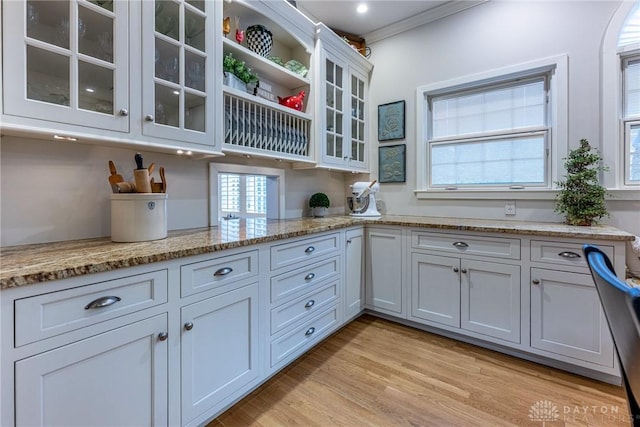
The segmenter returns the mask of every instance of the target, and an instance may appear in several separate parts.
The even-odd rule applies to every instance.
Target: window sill
[[[478,189],[476,190],[468,189],[462,190],[413,190],[417,199],[436,200],[554,200],[558,191],[557,189],[506,189],[502,190],[490,189]],[[640,200],[640,189],[607,189],[609,194],[605,199],[616,201],[636,201]]]

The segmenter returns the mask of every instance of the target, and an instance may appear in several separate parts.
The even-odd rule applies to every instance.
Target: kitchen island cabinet
[[[611,382],[620,378],[596,295],[591,291],[584,261],[572,255],[586,242],[606,248],[617,271],[624,271],[625,242],[634,236],[611,227],[573,227],[556,224],[386,216],[373,221],[347,217],[266,222],[264,230],[228,235],[220,227],[172,232],[166,240],[116,245],[105,238],[2,249],[0,253],[0,325],[2,350],[0,368],[0,425],[89,422],[82,408],[77,408],[76,395],[102,397],[88,400],[86,408],[107,413],[113,401],[127,418],[143,425],[198,425],[216,416],[359,313],[359,274],[362,263],[357,247],[365,253],[365,307],[372,313],[502,352]],[[453,283],[453,290],[431,305],[429,296],[414,302],[416,287],[432,293]],[[49,405],[34,398],[31,387],[41,388],[40,397],[52,398],[63,411],[42,411]],[[455,274],[454,268],[473,270],[468,288]],[[439,264],[456,278],[439,280],[440,273],[430,273]],[[465,252],[445,242],[452,238],[469,244]],[[123,424],[117,414],[108,414],[98,421]],[[487,312],[495,297],[503,302],[497,310]],[[129,380],[141,384],[131,398]],[[98,381],[75,380],[93,375]],[[573,300],[586,311],[570,307]],[[122,365],[122,372],[108,373]],[[465,321],[464,309],[472,311]],[[443,315],[428,319],[427,313]],[[93,303],[98,309],[84,309]]]

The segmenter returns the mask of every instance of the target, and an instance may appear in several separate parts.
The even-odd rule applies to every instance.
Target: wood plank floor
[[[596,381],[404,326],[371,316],[365,315],[346,326],[279,373],[258,389],[210,423],[207,427],[256,426],[506,426],[520,425],[556,427],[563,426],[629,426],[627,407],[622,388]]]

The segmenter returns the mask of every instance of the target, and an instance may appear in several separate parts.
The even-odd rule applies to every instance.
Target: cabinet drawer
[[[338,256],[324,261],[271,278],[271,302],[281,301],[305,290],[309,291],[315,288],[317,284],[321,283],[322,281],[338,274],[340,270],[340,264]]]
[[[22,299],[15,301],[15,343],[17,347],[111,319],[167,302],[167,269],[98,283],[62,291]]]
[[[319,258],[322,256],[334,253],[340,251],[339,237],[339,233],[333,234],[277,245],[271,247],[271,269],[274,270],[283,267],[307,261],[311,261]]]
[[[273,334],[285,328],[306,317],[312,316],[334,302],[338,299],[338,285],[339,281],[336,280],[329,285],[282,305],[271,310],[271,333]]]
[[[484,256],[496,258],[520,259],[520,239],[487,237],[447,234],[418,232],[414,231],[412,234],[412,247],[418,249],[431,250],[441,252],[447,252],[461,254],[467,254]]]
[[[338,307],[336,305],[328,311],[305,323],[291,332],[275,340],[271,344],[271,365],[272,367],[305,351],[329,331],[336,326],[339,321]]]
[[[531,240],[531,261],[568,266],[574,266],[586,268],[588,267],[585,259],[582,253],[582,244],[578,243],[551,242],[547,241],[541,241]],[[604,246],[598,245],[612,260],[614,256],[614,248],[610,246]]]
[[[257,276],[258,272],[258,251],[251,251],[234,255],[216,258],[211,260],[185,265],[181,267],[181,296],[184,297],[212,289],[221,288],[226,285],[239,280],[252,277]]]

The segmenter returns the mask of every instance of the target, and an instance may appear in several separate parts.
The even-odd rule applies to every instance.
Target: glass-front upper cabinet
[[[319,40],[316,47],[316,58],[319,65],[317,90],[319,94],[317,108],[325,114],[318,118],[320,123],[316,137],[319,151],[316,155],[318,166],[356,172],[369,172],[368,101],[368,74],[373,67],[369,62],[334,33],[322,24],[318,24]]]
[[[46,120],[125,132],[129,131],[129,77],[127,37],[128,31],[128,6],[127,2],[108,0],[28,0],[3,2],[3,6],[4,110],[5,114]]]
[[[143,133],[151,136],[208,145],[214,145],[213,128],[223,122],[213,111],[221,101],[220,89],[222,82],[221,73],[214,72],[221,69],[221,57],[213,52],[221,52],[221,37],[214,36],[214,27],[221,26],[221,2],[198,0],[156,0],[142,2],[143,26],[142,61]]]

